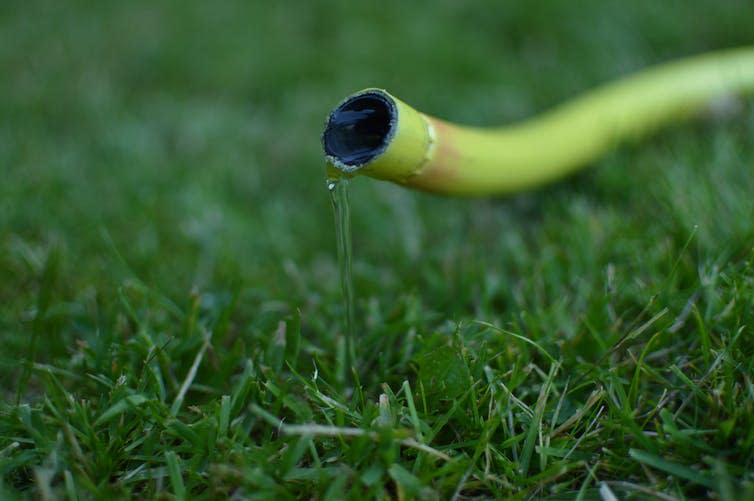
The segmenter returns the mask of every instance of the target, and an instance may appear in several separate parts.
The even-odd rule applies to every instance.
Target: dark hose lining
[[[351,98],[344,102],[330,115],[323,137],[324,148],[327,155],[348,166],[359,166],[365,164],[384,151],[390,139],[395,117],[395,104],[385,96],[374,92],[368,92]]]

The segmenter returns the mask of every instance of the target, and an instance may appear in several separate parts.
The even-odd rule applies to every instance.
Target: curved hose
[[[336,169],[340,175],[362,174],[398,183],[408,187],[449,195],[483,196],[508,193],[539,186],[568,174],[594,159],[619,142],[643,135],[661,126],[699,112],[713,100],[754,90],[754,47],[746,47],[697,56],[654,67],[597,88],[540,115],[513,125],[497,128],[477,128],[457,125],[420,113],[382,89],[366,89],[347,98],[329,115],[323,137],[323,145],[330,170]]]

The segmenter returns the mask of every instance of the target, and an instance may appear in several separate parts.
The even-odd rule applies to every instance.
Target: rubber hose
[[[618,143],[642,136],[662,126],[697,114],[716,101],[754,90],[754,47],[743,47],[696,56],[653,67],[589,91],[547,112],[513,125],[491,128],[461,126],[421,113],[382,89],[366,89],[345,98],[328,117],[322,139],[330,174],[350,176],[361,174],[398,183],[407,187],[448,195],[479,196],[499,195],[533,188],[558,179],[591,162]]]

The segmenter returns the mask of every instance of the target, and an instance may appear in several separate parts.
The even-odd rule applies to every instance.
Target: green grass
[[[351,183],[359,387],[345,395],[336,382],[343,312],[335,254],[335,236],[318,139],[327,113],[342,97],[365,86],[383,86],[423,111],[465,123],[493,124],[533,114],[596,84],[669,58],[753,42],[751,5],[745,1],[449,2],[153,2],[10,1],[0,9],[0,499],[23,499],[271,499],[481,499],[485,498],[618,499],[748,498],[754,495],[754,108],[750,98],[728,117],[680,126],[612,153],[582,173],[550,188],[506,199],[458,200],[435,197],[360,178]]]

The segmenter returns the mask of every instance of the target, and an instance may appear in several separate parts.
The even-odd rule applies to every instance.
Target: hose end
[[[323,146],[326,158],[334,167],[347,174],[351,174],[365,166],[383,153],[387,148],[395,134],[398,114],[396,103],[390,95],[380,89],[367,89],[347,98],[329,114],[322,137]]]

